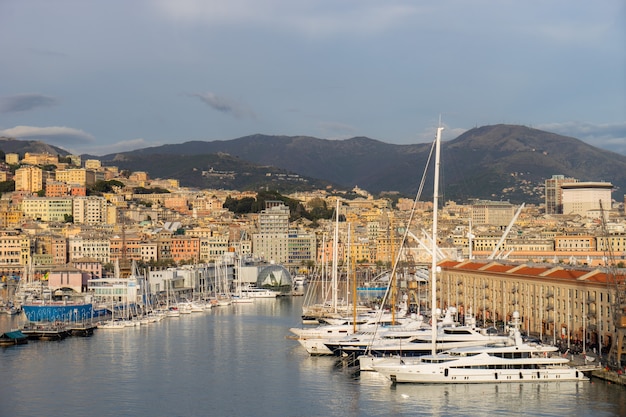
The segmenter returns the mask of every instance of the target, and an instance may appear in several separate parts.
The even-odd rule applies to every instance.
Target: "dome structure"
[[[274,264],[261,268],[257,276],[257,287],[270,289],[283,292],[287,292],[291,291],[293,284],[293,280],[288,270],[284,266]]]

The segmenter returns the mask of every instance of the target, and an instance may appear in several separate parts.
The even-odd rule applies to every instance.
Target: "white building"
[[[603,209],[607,212],[611,209],[611,193],[613,186],[611,183],[603,182],[577,182],[575,183],[563,183],[561,187],[563,194],[563,214],[576,214],[587,217],[596,218],[600,218],[600,201]]]
[[[89,196],[85,197],[73,197],[73,219],[75,224],[97,225],[98,224],[107,223],[107,202],[105,198],[97,196]]]
[[[110,263],[110,241],[108,237],[96,235],[76,235],[68,239],[68,243],[69,257],[70,261],[86,257],[95,259],[104,264]]]

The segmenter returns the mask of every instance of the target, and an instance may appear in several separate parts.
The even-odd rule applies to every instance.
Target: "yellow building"
[[[56,180],[64,182],[68,184],[77,184],[83,186],[89,186],[95,184],[96,180],[95,172],[92,170],[81,168],[76,169],[58,170],[56,172]]]
[[[94,170],[100,169],[102,167],[101,162],[100,160],[94,159],[89,159],[85,161],[85,166],[84,164],[85,169],[89,169]]]
[[[23,158],[22,163],[26,164],[35,165],[57,165],[59,161],[58,160],[58,156],[46,153],[41,154],[37,153],[31,153],[27,152]]]
[[[15,178],[15,191],[26,191],[31,193],[35,193],[43,189],[43,173],[42,169],[34,166],[25,166],[16,170],[14,180]]]
[[[10,165],[14,165],[19,164],[19,154],[15,153],[9,153],[5,154],[5,162]]]

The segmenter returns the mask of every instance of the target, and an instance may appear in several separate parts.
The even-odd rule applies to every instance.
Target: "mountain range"
[[[331,188],[349,190],[356,186],[375,194],[391,192],[414,198],[424,174],[432,143],[405,145],[390,144],[365,137],[356,137],[344,140],[332,140],[301,136],[271,136],[258,134],[225,141],[196,141],[152,147],[97,157],[86,155],[81,157],[100,159],[104,165],[115,165],[123,169],[147,171],[151,178],[178,178],[182,186],[208,188],[257,189],[264,187],[286,192],[314,188]],[[523,126],[499,124],[474,128],[454,139],[442,143],[442,192],[444,200],[463,202],[473,198],[532,203],[542,203],[544,181],[557,173],[583,181],[608,181],[615,186],[614,199],[622,200],[626,186],[626,156],[594,147],[580,140]],[[426,179],[422,200],[432,195],[432,180]],[[5,147],[5,141],[0,141],[0,148],[6,152],[20,152]]]

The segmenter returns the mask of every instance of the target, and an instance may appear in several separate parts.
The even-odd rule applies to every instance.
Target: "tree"
[[[0,182],[0,193],[11,192],[15,191],[15,181],[13,180],[8,180],[10,181],[6,181]]]

